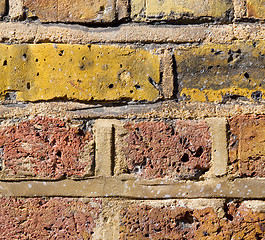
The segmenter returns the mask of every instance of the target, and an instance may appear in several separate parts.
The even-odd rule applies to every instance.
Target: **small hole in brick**
[[[38,62],[40,60],[36,59],[35,58],[35,62]]]
[[[85,56],[84,57],[83,55],[82,60],[85,60]]]
[[[64,52],[64,50],[61,50],[59,54],[59,56],[63,56]]]
[[[142,87],[140,85],[136,84],[135,87],[136,89],[140,89]]]
[[[216,50],[212,49],[211,48],[211,52],[214,52]]]
[[[8,65],[7,64],[7,60],[4,60],[3,65],[4,66]]]
[[[130,93],[133,93],[133,90],[130,90]]]
[[[26,54],[23,54],[22,59],[25,60],[26,60],[27,56]]]
[[[104,6],[100,6],[100,11],[104,11],[105,9],[105,7]]]
[[[58,157],[61,157],[62,154],[60,150],[58,150],[56,154]]]
[[[184,153],[181,159],[182,162],[188,162],[189,161],[189,157],[188,154],[185,153],[185,155]]]
[[[244,75],[247,79],[248,78],[250,77],[248,73],[246,72],[245,71]]]
[[[35,75],[38,76],[39,76],[39,72]]]
[[[30,89],[31,85],[30,87],[30,83],[27,83],[27,89]]]
[[[112,85],[111,83],[108,87],[111,89],[114,87],[113,83]]]
[[[196,151],[195,157],[200,157],[201,156],[203,152],[203,148],[200,146]]]
[[[122,66],[124,65],[120,64],[120,68],[124,67]]]
[[[254,100],[260,100],[262,97],[262,92],[260,91],[256,91],[251,94],[251,98]]]

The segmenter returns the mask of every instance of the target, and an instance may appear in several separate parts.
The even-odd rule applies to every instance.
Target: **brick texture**
[[[0,60],[2,64],[0,67],[0,75],[2,79],[0,86],[2,97],[9,98],[6,94],[13,93],[15,97],[12,100],[16,99],[20,101],[35,101],[57,99],[81,101],[99,101],[110,100],[114,101],[123,100],[145,100],[152,101],[157,100],[160,96],[157,86],[160,80],[160,61],[158,56],[149,51],[127,47],[122,47],[115,45],[106,46],[96,45],[46,44],[29,44],[27,45],[1,45],[2,53]]]
[[[95,1],[91,0],[69,0],[24,0],[23,5],[27,10],[29,17],[38,17],[41,21],[46,22],[76,22],[99,23],[111,23],[117,20],[128,18],[128,9],[129,9],[127,0],[119,0],[116,8],[116,0],[99,0]]]
[[[81,176],[92,175],[93,154],[94,156],[93,147],[89,147],[93,139],[92,135],[89,131],[85,132],[81,128],[75,127],[70,127],[62,120],[44,117],[37,117],[35,119],[19,123],[15,126],[2,127],[0,130],[0,144],[2,151],[2,159],[4,171],[8,176],[29,176],[49,178],[54,179],[64,177]]]
[[[196,101],[211,101],[242,98],[260,100],[264,94],[264,83],[262,79],[264,78],[264,65],[263,61],[264,51],[264,41],[260,41],[254,42],[250,41],[248,42],[236,42],[232,44],[207,44],[196,47],[179,48],[175,53],[177,67],[176,72],[180,81],[179,86],[179,94],[181,99]]]
[[[155,0],[149,0],[145,1],[139,0],[132,0],[132,19],[140,21],[149,21],[174,20],[197,19],[201,17],[214,17],[223,18],[228,17],[230,12],[232,12],[232,1],[228,0],[229,1],[216,0],[218,1],[199,1],[191,0],[183,1],[167,0],[163,1]],[[143,12],[145,8],[145,13]]]
[[[265,116],[241,115],[229,119],[230,132],[229,153],[229,157],[230,171],[231,173],[241,177],[265,177],[265,137]]]
[[[55,198],[51,199],[37,198],[20,199],[10,198],[1,198],[0,201],[1,206],[0,211],[1,226],[0,227],[0,239],[6,240],[7,239],[52,239],[56,240],[63,239],[82,239],[86,240],[91,239],[95,225],[95,221],[98,217],[101,210],[101,202],[98,200],[84,201],[65,198]]]
[[[246,207],[236,202],[227,203],[226,216],[222,217],[219,217],[213,208],[209,207],[202,209],[190,209],[186,207],[173,206],[168,206],[156,207],[144,204],[138,205],[132,205],[125,209],[121,213],[121,218],[120,231],[121,235],[120,239],[176,239],[180,240],[191,239],[223,239],[227,240],[232,239],[261,239],[264,237],[265,217],[265,213],[257,213]]]
[[[246,1],[247,11],[247,17],[253,18],[257,18],[264,19],[265,17],[265,1],[263,0],[248,0]]]
[[[159,178],[167,177],[179,179],[189,179],[198,178],[210,168],[210,159],[211,141],[209,132],[209,128],[204,121],[192,121],[178,120],[173,123],[159,122],[152,121],[148,122],[129,123],[124,126],[128,130],[128,134],[125,138],[124,150],[129,172],[145,178]]]

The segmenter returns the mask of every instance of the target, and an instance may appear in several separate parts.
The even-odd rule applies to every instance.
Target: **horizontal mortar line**
[[[58,196],[65,197],[119,197],[141,199],[153,199],[186,198],[227,198],[258,199],[265,199],[265,178],[261,179],[239,179],[229,182],[223,179],[215,179],[204,181],[200,181],[196,182],[192,181],[171,182],[164,180],[158,180],[151,181],[136,179],[123,179],[112,177],[102,177],[83,181],[65,180],[52,182],[50,181],[33,181],[11,182],[0,182],[0,192],[1,196],[32,197],[54,197]]]
[[[93,108],[93,104],[89,104],[67,101],[69,102],[55,102],[37,103],[17,104],[8,105],[0,104],[0,119],[20,118],[24,116],[28,119],[28,116],[42,115],[54,117],[65,117],[66,114],[69,119],[80,120],[102,118],[106,118],[125,119],[134,117],[144,119],[156,118],[187,119],[203,119],[207,117],[229,117],[244,114],[254,114],[256,115],[265,114],[265,106],[264,101],[257,102],[251,101],[235,101],[227,102],[224,104],[219,104],[203,102],[177,102],[174,100],[155,103],[132,105],[118,106],[108,106],[110,107],[103,106],[99,108]]]
[[[2,22],[0,25],[0,42],[17,43],[45,43],[43,42],[78,44],[101,43],[155,43],[162,44],[173,43],[177,44],[188,43],[214,42],[227,43],[238,39],[241,40],[253,40],[264,39],[265,31],[264,32],[265,26],[258,23],[237,23],[225,25],[198,24],[196,25],[148,25],[126,24],[116,27],[100,27],[96,28],[80,26],[79,25],[70,27],[64,24],[51,24],[47,25],[32,23],[31,24],[22,22]]]

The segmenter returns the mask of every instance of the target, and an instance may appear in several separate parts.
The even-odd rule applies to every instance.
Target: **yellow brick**
[[[115,20],[115,1],[113,0],[96,0],[98,1],[90,0],[57,0],[59,1],[58,8],[58,21],[77,22],[111,22]]]
[[[123,8],[118,6],[116,10],[116,5],[115,0],[57,0],[23,0],[23,7],[28,9],[28,17],[37,17],[43,22],[94,22],[98,23],[105,22],[112,22],[116,20],[120,15],[126,15],[122,17],[126,17],[128,7],[125,1]]]
[[[232,1],[216,0],[209,1],[199,0],[179,0],[181,1],[173,0],[163,0],[165,1],[157,0],[146,0],[146,19],[151,20],[169,20],[178,19],[182,17],[196,18],[201,17],[225,17],[227,12],[232,9]],[[143,12],[144,5],[142,5],[142,0],[132,0],[132,17],[136,17],[137,20],[142,17],[140,16]],[[141,19],[144,20],[144,18]]]
[[[159,83],[159,57],[147,51],[140,49],[133,49],[129,47],[90,45],[45,44],[31,45],[12,45],[8,46],[3,44],[0,47],[1,54],[0,61],[2,66],[6,59],[8,64],[2,67],[0,72],[2,79],[0,87],[2,98],[8,91],[13,91],[17,92],[17,100],[26,101],[32,101],[47,100],[59,98],[63,99],[85,101],[98,100],[146,100],[151,101],[156,100],[159,96],[159,91],[151,84],[153,79],[154,83]]]
[[[256,18],[265,18],[265,0],[247,0],[247,17]]]
[[[265,91],[265,86],[264,82],[265,76],[265,66],[264,62],[265,50],[265,41],[260,41],[258,42],[236,42],[232,44],[207,44],[199,46],[178,48],[175,52],[179,85],[180,96],[191,101],[215,101],[221,100],[228,95],[237,95],[251,99],[258,90],[264,97]]]

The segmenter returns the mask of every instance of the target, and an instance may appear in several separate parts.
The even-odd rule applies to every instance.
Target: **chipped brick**
[[[210,157],[211,143],[209,131],[209,128],[204,121],[193,121],[177,120],[174,125],[164,122],[158,122],[152,121],[148,122],[130,123],[126,124],[125,127],[129,132],[125,139],[124,152],[127,162],[129,172],[145,178],[159,178],[167,177],[181,179],[190,179],[197,178],[202,175],[205,171],[209,170],[210,164]]]
[[[261,239],[264,234],[265,214],[254,212],[241,204],[232,202],[227,205],[226,213],[228,214],[223,218],[219,217],[213,208],[209,207],[202,209],[190,209],[186,207],[181,207],[173,205],[169,206],[156,207],[146,204],[132,204],[127,208],[122,210],[121,214],[120,233],[120,239],[128,240],[133,239],[176,239],[181,240],[190,239],[210,239],[214,238],[227,240],[232,239]]]

